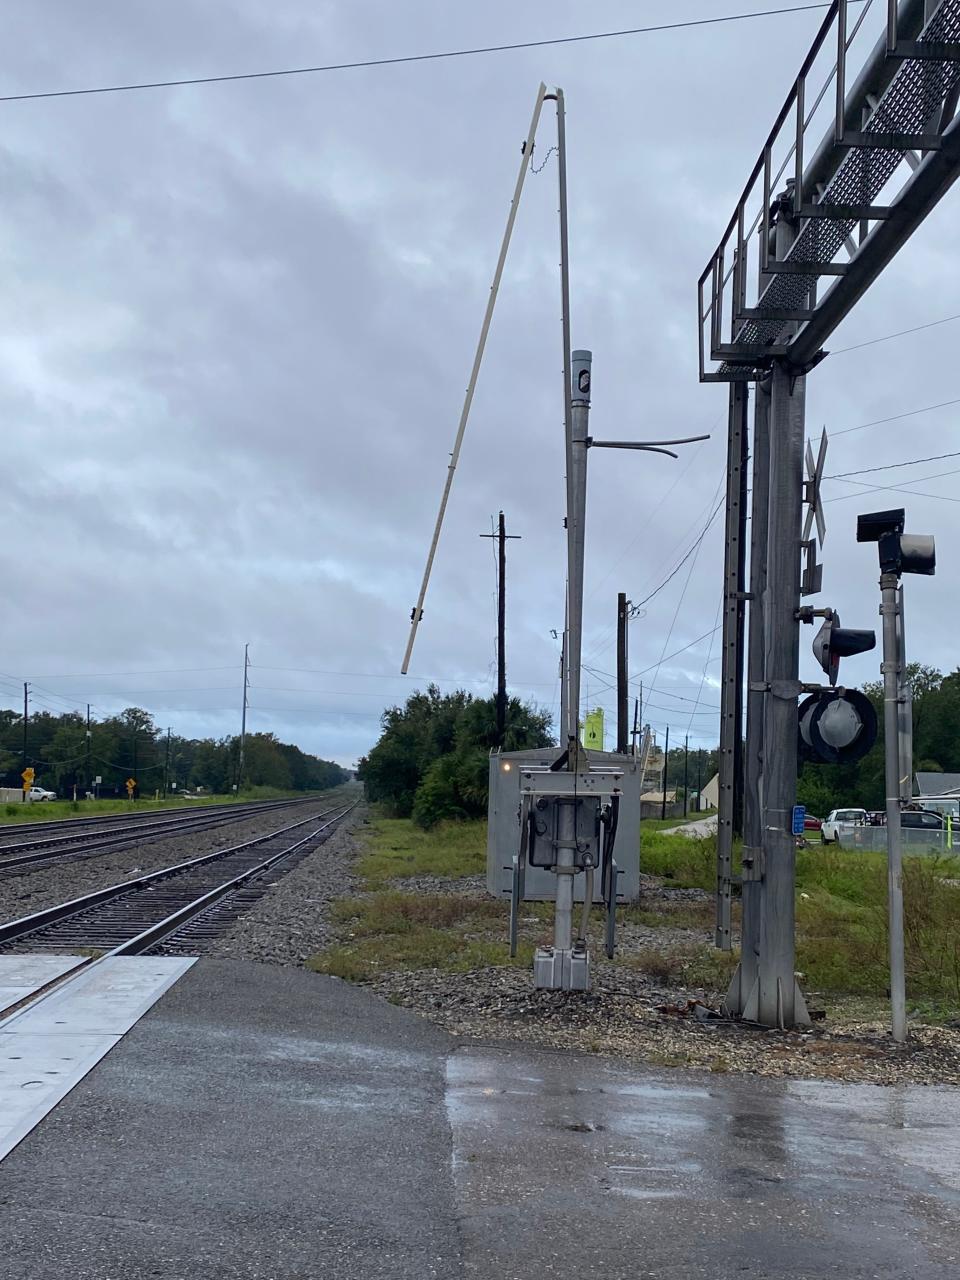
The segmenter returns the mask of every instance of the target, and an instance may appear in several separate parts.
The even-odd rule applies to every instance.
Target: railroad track
[[[128,812],[80,817],[64,817],[41,821],[31,821],[0,826],[0,852],[7,846],[4,842],[22,835],[67,832],[71,833],[94,826],[102,828],[104,834],[117,828],[141,823],[149,825],[153,821],[165,820],[179,816],[193,816],[243,810],[253,811],[285,803],[304,803],[315,802],[325,796],[316,795],[283,799],[199,805],[162,809],[146,809],[139,812]]]
[[[318,801],[299,799],[257,802],[241,806],[213,806],[199,814],[195,811],[178,812],[176,817],[153,818],[149,821],[139,820],[104,831],[64,832],[26,841],[0,846],[0,873],[25,869],[56,862],[88,857],[129,844],[138,844],[179,834],[201,831],[227,825],[276,810]]]
[[[221,932],[271,885],[325,840],[340,821],[356,807],[356,802],[340,805],[248,841],[162,869],[130,881],[115,884],[0,926],[0,951],[51,952],[65,954],[88,951],[98,955],[139,955],[158,952],[192,954]]]

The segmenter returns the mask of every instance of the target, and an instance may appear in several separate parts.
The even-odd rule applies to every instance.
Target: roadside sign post
[[[128,799],[132,801],[135,797],[136,785],[136,780],[132,777],[127,779],[125,784],[128,795]]]
[[[23,770],[21,775],[23,782],[22,791],[23,789],[23,800],[26,801],[28,793],[34,782],[35,774],[35,770],[29,766]]]

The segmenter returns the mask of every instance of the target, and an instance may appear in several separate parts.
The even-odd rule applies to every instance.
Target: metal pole
[[[731,949],[732,858],[736,796],[740,789],[738,775],[741,752],[743,679],[743,553],[745,512],[741,505],[744,474],[743,461],[747,428],[748,393],[746,382],[732,382],[729,393],[723,619],[718,816],[716,914],[715,944],[723,950]]]
[[[899,700],[901,674],[898,635],[898,581],[896,573],[883,573],[880,578],[883,643],[884,719],[884,741],[886,804],[891,1017],[893,1039],[900,1043],[906,1039],[905,968],[903,922],[902,855],[900,793]]]
[[[697,776],[697,813],[701,812],[703,807],[702,798],[702,765],[703,749],[698,749]]]
[[[401,669],[401,674],[407,674],[418,627],[423,614],[423,606],[434,559],[471,408],[487,339],[525,178],[532,154],[536,132],[547,88],[541,83],[538,90],[533,114],[525,143],[523,147],[521,163],[482,324],[478,343],[462,409],[437,518],[417,601],[411,615],[411,627]]]
[[[905,623],[903,585],[898,588],[897,602],[898,606],[898,658],[900,665],[900,695],[898,719],[899,723],[899,793],[902,801],[907,803],[913,799],[913,722],[912,689],[908,676],[905,640]]]
[[[632,734],[632,755],[636,757],[638,750],[638,733],[639,699],[635,697]]]
[[[666,819],[667,789],[667,781],[669,750],[669,735],[670,733],[669,726],[666,728],[665,739],[663,766],[662,789],[661,820]]]
[[[749,998],[757,989],[762,905],[762,829],[761,777],[763,760],[764,670],[764,598],[767,576],[767,558],[766,553],[769,497],[769,438],[770,383],[769,379],[757,384],[754,409],[748,649],[747,666],[747,715],[744,769],[744,840],[742,862],[742,906],[741,961],[727,997],[727,1008],[732,1013],[746,1015]]]
[[[580,695],[584,569],[584,538],[586,507],[587,459],[592,355],[589,351],[578,350],[572,353],[571,364],[572,377],[570,427],[568,436],[571,464],[568,482],[567,535],[568,567],[568,642],[567,654],[568,686],[567,719],[565,727],[568,772],[577,773],[580,762],[578,730]],[[570,951],[573,939],[572,926],[576,824],[575,804],[564,804],[560,809],[554,937],[555,951]]]
[[[621,592],[618,596],[617,615],[617,753],[626,753],[628,748],[628,708],[627,599],[626,594]]]
[[[763,1025],[788,1027],[809,1021],[795,978],[795,844],[792,832],[792,810],[796,800],[798,710],[796,686],[799,674],[799,628],[797,613],[800,603],[805,379],[780,360],[773,364],[770,395],[770,447],[768,533],[765,551],[768,569],[764,608],[766,643],[762,820],[763,824],[763,907],[761,919],[757,1018]]]
[[[684,806],[683,811],[685,819],[688,815],[688,768],[689,746],[689,737],[685,734],[684,749]]]
[[[163,797],[166,798],[168,791],[169,766],[170,748],[170,737],[171,731],[169,726],[166,732],[166,743],[165,758],[163,780]]]
[[[560,674],[561,678],[560,699],[560,720],[558,737],[562,747],[564,746],[568,720],[568,706],[569,696],[567,651],[568,633],[566,621],[567,613],[565,605],[565,624],[561,644]]]
[[[91,729],[91,707],[89,702],[86,707],[86,790],[89,790],[92,782],[91,753],[92,738]]]

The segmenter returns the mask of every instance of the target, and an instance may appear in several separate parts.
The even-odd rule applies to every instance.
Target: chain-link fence
[[[941,828],[914,828],[905,826],[901,828],[903,853],[907,856],[931,855],[960,857],[960,824],[950,821]],[[885,852],[887,847],[887,833],[885,825],[860,824],[840,827],[838,843],[830,842],[830,846],[853,851],[859,850]]]

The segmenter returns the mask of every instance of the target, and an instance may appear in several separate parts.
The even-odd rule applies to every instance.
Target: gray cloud
[[[641,599],[673,568],[707,520],[723,469],[726,390],[696,382],[695,284],[819,19],[814,13],[751,24],[329,76],[6,105],[0,145],[0,408],[7,423],[2,531],[11,591],[0,629],[11,706],[24,674],[62,698],[112,708],[137,701],[185,733],[235,731],[243,642],[252,644],[254,725],[348,763],[373,743],[380,709],[408,692],[398,667],[534,93],[540,79],[565,86],[569,116],[574,343],[594,348],[596,435],[715,433],[681,460],[594,454],[589,509],[587,660],[595,672],[610,673],[616,591]],[[478,538],[500,506],[523,541],[510,544],[509,672],[523,694],[556,706],[556,628],[562,623],[563,519],[555,159],[528,183],[413,666],[414,673],[489,692],[495,619],[490,545]],[[488,5],[333,3],[175,0],[163,6],[27,4],[10,5],[5,92],[375,56],[635,24],[662,11],[635,3]],[[942,601],[956,593],[956,503],[829,484],[825,597],[852,623],[871,625],[876,609],[875,563],[852,539],[856,511],[904,501],[914,527],[938,534],[940,580],[909,585],[913,657],[950,668],[957,660]],[[954,325],[828,359],[809,379],[809,425],[835,431],[953,397]],[[959,311],[952,194],[835,337],[836,348]],[[631,627],[631,666],[639,673],[711,629],[720,599],[721,522],[715,523],[688,577],[686,565]],[[705,744],[715,741],[719,640],[693,648],[643,676],[653,724]],[[957,413],[943,411],[835,438],[827,472],[949,451]],[[606,674],[590,674],[589,698],[613,707]],[[688,0],[683,17],[717,12],[706,0]],[[549,110],[541,125],[540,159],[553,139]],[[857,661],[860,679],[876,675],[874,656]],[[952,498],[949,480],[916,486]],[[897,485],[914,473],[889,472],[871,479]],[[165,674],[166,669],[223,667],[234,671]],[[153,677],[94,674],[152,670]]]

